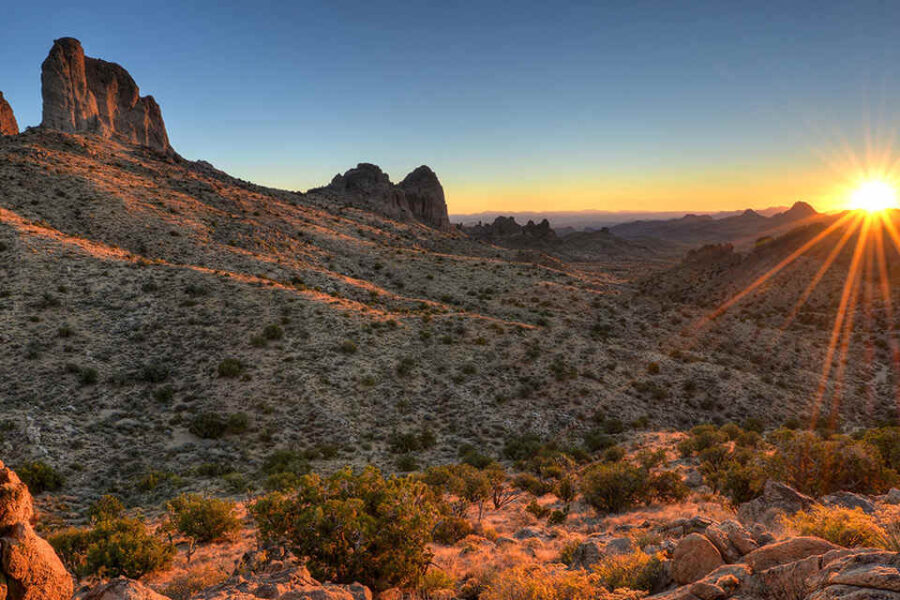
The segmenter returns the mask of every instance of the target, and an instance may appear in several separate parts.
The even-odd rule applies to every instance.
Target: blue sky
[[[23,127],[40,122],[40,64],[56,37],[79,37],[88,55],[121,63],[161,105],[173,146],[187,158],[202,158],[236,175],[289,189],[307,189],[364,160],[379,164],[396,180],[421,163],[432,165],[446,186],[451,209],[694,209],[766,206],[802,198],[815,202],[827,192],[820,155],[836,156],[838,141],[845,140],[858,154],[863,152],[862,133],[868,126],[881,141],[895,130],[899,105],[900,3],[743,2],[354,2],[192,1],[116,2],[45,0],[3,7],[6,20],[0,46],[0,85]]]

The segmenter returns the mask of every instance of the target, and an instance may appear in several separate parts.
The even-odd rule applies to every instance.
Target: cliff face
[[[18,125],[11,107],[4,98],[2,92],[0,92],[0,135],[15,135],[19,133]]]
[[[80,42],[72,38],[57,39],[42,65],[43,127],[70,133],[83,132],[94,133],[107,137],[117,137],[164,152],[171,151],[160,108],[152,96],[141,97],[139,88],[127,71],[117,64],[85,56]]]
[[[451,227],[447,210],[443,189],[435,173],[427,166],[420,166],[408,175],[400,184],[394,185],[386,174],[376,165],[368,163],[360,163],[356,167],[334,177],[326,189],[339,193],[364,199],[373,208],[393,218],[410,218],[436,229],[449,231]]]
[[[406,200],[411,211],[418,220],[432,227],[442,230],[450,230],[450,223],[443,189],[435,173],[427,166],[423,165],[411,172],[397,187],[405,192]]]

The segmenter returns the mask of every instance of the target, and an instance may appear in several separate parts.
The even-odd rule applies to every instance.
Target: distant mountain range
[[[752,242],[761,237],[778,235],[795,226],[816,220],[821,216],[813,207],[804,202],[798,202],[788,209],[768,215],[749,209],[739,214],[722,218],[715,218],[710,215],[689,214],[677,219],[661,220],[643,220],[624,223],[611,227],[610,231],[617,236],[627,239],[640,239],[651,238],[688,244],[731,242],[737,244]]]
[[[569,228],[576,230],[592,230],[638,220],[663,220],[678,219],[690,214],[710,216],[711,218],[718,219],[740,215],[743,211],[696,212],[684,211],[615,211],[586,210],[582,211],[558,211],[536,212],[522,211],[512,212],[490,211],[467,214],[450,214],[451,223],[472,226],[480,222],[491,223],[499,216],[512,217],[520,222],[549,220],[557,231]],[[770,216],[787,210],[788,206],[776,206],[754,211],[763,216]]]

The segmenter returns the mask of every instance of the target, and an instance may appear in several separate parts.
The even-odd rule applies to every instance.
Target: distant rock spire
[[[11,107],[4,98],[2,92],[0,92],[0,135],[15,135],[19,133],[18,125]]]
[[[116,137],[164,152],[171,151],[160,108],[152,96],[141,97],[137,85],[127,71],[117,64],[85,56],[80,42],[73,38],[56,39],[42,66],[43,127],[71,133],[85,132],[98,134],[108,138]]]

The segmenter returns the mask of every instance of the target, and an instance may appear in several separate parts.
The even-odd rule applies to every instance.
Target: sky
[[[856,179],[891,162],[887,150],[900,122],[900,2],[570,2],[522,1],[436,2],[170,1],[45,0],[8,3],[0,46],[0,86],[23,128],[41,122],[40,65],[56,37],[78,37],[88,55],[120,63],[160,103],[173,147],[186,158],[206,160],[231,174],[260,183],[299,191],[322,184],[359,162],[375,162],[398,181],[420,164],[431,165],[443,182],[451,214],[493,210],[726,210],[787,204],[803,199],[824,210],[841,207]]]

